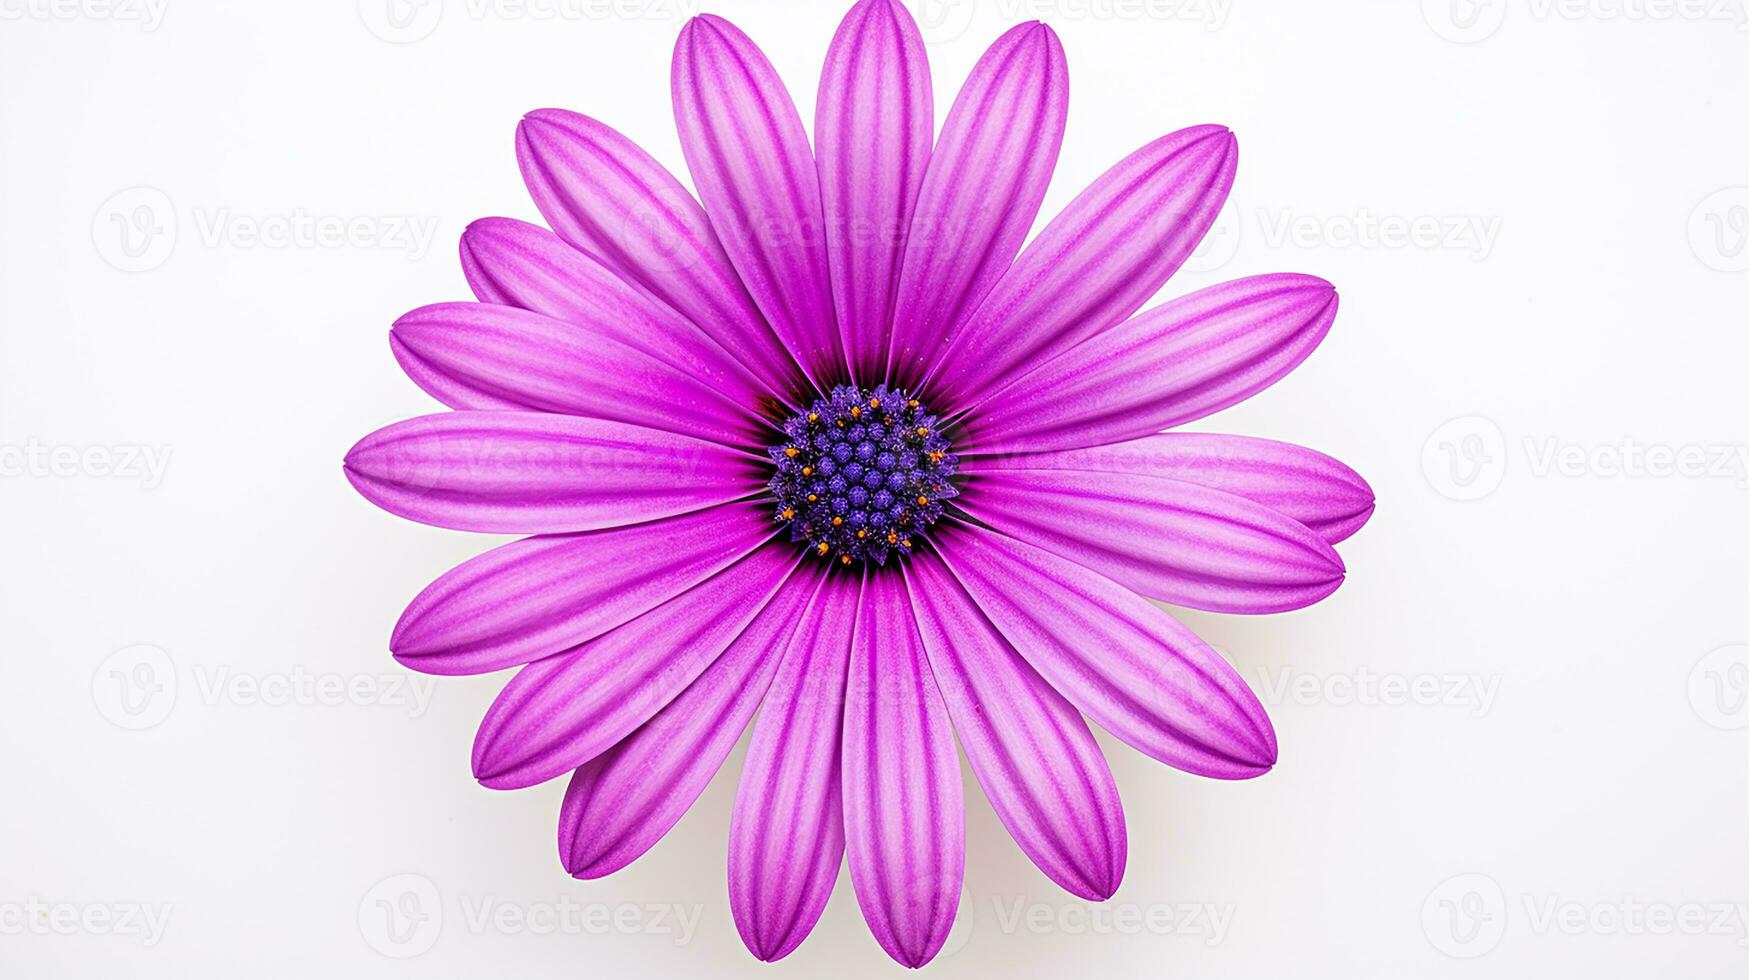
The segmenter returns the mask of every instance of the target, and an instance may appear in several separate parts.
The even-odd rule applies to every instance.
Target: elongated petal
[[[840,752],[846,676],[860,590],[858,579],[833,575],[820,589],[771,683],[752,734],[734,806],[729,835],[728,892],[736,927],[747,948],[760,960],[776,961],[794,950],[810,932],[828,901],[844,855]]]
[[[1087,716],[1115,736],[1153,758],[1194,774],[1230,779],[1256,777],[1273,766],[1277,755],[1275,735],[1261,704],[1230,665],[1180,623],[1140,596],[1069,560],[987,529],[964,526],[945,529],[938,537],[943,558],[994,625],[1040,674]]]
[[[1121,880],[1127,856],[1127,839],[1122,809],[1109,765],[1080,714],[1025,661],[989,622],[937,557],[923,552],[909,561],[906,573],[917,621],[934,675],[968,759],[994,809],[1019,846],[1047,876],[1078,897],[1098,902],[1112,895]]]
[[[424,416],[389,425],[362,439],[345,457],[345,473],[356,489],[378,507],[413,521],[461,530],[515,533],[557,533],[633,524],[743,498],[759,489],[761,475],[753,457],[716,443],[624,423],[543,413],[468,411]]]
[[[735,642],[688,688],[623,741],[576,770],[568,786],[560,817],[559,846],[563,866],[575,877],[592,880],[617,871],[640,857],[674,826],[696,800],[735,745],[764,696],[785,650],[793,647],[809,624],[804,615],[825,575],[824,566],[812,565],[793,574]]]
[[[785,393],[766,379],[754,376],[735,356],[667,305],[627,283],[593,257],[568,245],[546,229],[513,219],[489,218],[473,222],[461,237],[461,260],[469,285],[482,302],[514,306],[577,324],[588,332],[642,350],[717,389],[726,398],[770,414],[785,401]]]
[[[969,514],[999,531],[1073,560],[1149,597],[1203,610],[1237,613],[1272,613],[1305,607],[1332,593],[1343,580],[1344,565],[1329,544],[1300,522],[1238,496],[1191,483],[1126,473],[1007,468],[985,471],[974,493],[965,494],[961,503]]]
[[[751,502],[738,502],[641,524],[566,535],[536,536],[498,547],[457,566],[422,591],[404,611],[389,642],[396,659],[414,669],[435,674],[479,673],[530,662],[588,641],[696,585],[770,539],[775,531],[768,514]]]
[[[724,398],[708,379],[699,379],[638,348],[551,317],[513,307],[479,303],[445,303],[420,308],[398,319],[391,333],[391,349],[410,378],[443,403],[457,409],[545,411],[621,421],[729,444],[758,446],[773,430],[763,425],[748,407]]]
[[[1363,526],[1374,510],[1374,492],[1359,474],[1336,459],[1310,449],[1283,442],[1235,435],[1171,432],[1120,443],[1077,450],[1009,456],[976,457],[963,468],[981,471],[1000,469],[1059,469],[1117,473],[1143,477],[1161,477],[1200,485],[1244,497],[1305,524],[1332,545],[1342,541]]]
[[[585,764],[627,736],[678,695],[736,640],[794,570],[798,558],[790,548],[770,547],[758,550],[707,581],[575,650],[527,665],[505,686],[481,723],[473,748],[473,773],[482,784],[495,789],[515,789],[537,784]]]
[[[626,282],[636,284],[690,320],[753,373],[786,391],[796,387],[800,378],[797,366],[762,318],[729,261],[703,209],[670,172],[630,139],[594,119],[566,110],[544,109],[529,113],[517,127],[517,163],[537,207],[561,239],[592,256]]]
[[[973,312],[1014,260],[1041,206],[1062,142],[1068,106],[1068,72],[1061,44],[1050,27],[1034,21],[1014,27],[996,41],[974,67],[945,120],[922,185],[909,232],[895,305],[889,376],[905,385],[917,383],[939,355],[950,330]]]
[[[1102,445],[1132,439],[1198,419],[1250,397],[1283,377],[1308,356],[1329,330],[1338,306],[1334,287],[1317,277],[1283,274],[1239,280],[1204,289],[1151,310],[1043,365],[992,398],[973,414],[963,452],[1035,452]]]
[[[860,0],[845,17],[828,51],[820,83],[815,130],[817,163],[828,238],[831,277],[838,326],[853,379],[871,385],[883,379],[893,303],[914,206],[928,161],[933,133],[933,97],[924,45],[913,18],[898,0]]]
[[[702,14],[688,22],[677,41],[672,72],[673,103],[683,151],[705,208],[737,272],[766,319],[815,384],[826,386],[844,379],[844,354],[835,325],[817,173],[801,120],[780,78],[763,54],[743,32],[718,16]]]
[[[878,942],[898,963],[916,969],[935,957],[953,925],[962,885],[964,858],[964,814],[960,772],[949,720],[921,643],[902,579],[885,574],[867,578],[852,647],[845,711],[844,752],[844,817],[850,875],[864,916]]]
[[[1133,153],[1095,181],[1038,235],[952,341],[935,379],[943,403],[964,409],[1017,372],[1026,370],[1127,318],[1152,296],[1192,252],[1214,220],[1231,186],[1238,156],[1234,135],[1222,126],[1197,126],[1170,134]]]

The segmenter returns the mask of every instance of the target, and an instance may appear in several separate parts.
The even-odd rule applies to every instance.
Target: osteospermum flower
[[[1234,180],[1236,139],[1220,125],[1185,128],[1141,147],[1088,187],[1022,251],[1061,145],[1068,93],[1064,53],[1049,27],[1028,22],[1002,35],[973,69],[935,140],[928,64],[915,24],[897,0],[861,0],[836,32],[821,79],[813,149],[790,97],[759,48],[726,20],[699,16],[680,32],[671,75],[680,140],[703,207],[655,160],[605,124],[566,111],[537,110],[517,127],[517,161],[549,230],[506,218],[477,221],[462,236],[462,266],[479,302],[425,306],[394,324],[392,350],[413,381],[454,410],[389,425],[347,454],[346,475],[370,501],[402,517],[453,529],[530,534],[452,569],[414,598],[390,639],[399,661],[430,674],[470,674],[520,666],[479,727],[472,770],[488,788],[522,788],[570,773],[558,834],[563,866],[580,879],[607,875],[640,857],[682,817],[756,715],[729,834],[729,894],[736,927],[754,956],[773,961],[797,947],[820,915],[846,854],[857,900],[880,946],[908,967],[929,961],[949,933],[962,886],[963,812],[955,734],[996,813],[1038,868],[1074,895],[1098,901],[1114,893],[1126,864],[1126,829],[1111,774],[1083,716],[1154,759],[1206,777],[1252,778],[1275,764],[1277,743],[1263,708],[1229,664],[1150,599],[1206,610],[1255,614],[1300,608],[1331,593],[1345,573],[1332,546],[1366,522],[1373,495],[1350,468],[1305,448],[1238,436],[1163,432],[1248,398],[1294,368],[1326,334],[1338,304],[1332,286],[1308,275],[1267,275],[1214,286],[1133,316],[1198,245]]]

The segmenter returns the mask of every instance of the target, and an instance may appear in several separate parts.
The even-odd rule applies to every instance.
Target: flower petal
[[[936,555],[920,552],[905,568],[912,602],[933,673],[971,766],[999,818],[1025,853],[1047,876],[1078,897],[1098,902],[1112,896],[1122,878],[1128,852],[1125,822],[1115,783],[1104,756],[1079,713],[1026,662],[995,629]]]
[[[624,281],[637,285],[683,315],[751,371],[785,392],[800,384],[799,369],[759,313],[729,261],[703,209],[670,172],[636,144],[608,126],[586,116],[564,110],[544,109],[529,113],[517,127],[517,158],[526,184],[540,212],[560,238],[594,258]]]
[[[755,376],[733,355],[673,309],[628,284],[594,258],[566,244],[546,229],[513,219],[489,218],[473,222],[462,235],[461,256],[464,274],[480,302],[513,306],[573,323],[596,335],[635,347],[716,388],[725,398],[772,415],[787,391]]]
[[[1136,151],[1097,179],[1039,234],[951,341],[932,382],[940,389],[937,402],[967,409],[1000,383],[1130,316],[1150,298],[1192,252],[1214,220],[1232,184],[1238,151],[1233,134],[1222,126],[1196,126],[1170,134]]]
[[[544,413],[466,411],[423,416],[390,425],[362,439],[345,457],[345,473],[359,493],[384,510],[421,523],[467,531],[522,533],[555,533],[618,526],[696,510],[757,493],[761,476],[755,457],[716,443],[624,423]]]
[[[972,469],[1065,469],[1159,477],[1196,484],[1243,497],[1303,523],[1333,545],[1347,538],[1367,522],[1376,503],[1372,489],[1352,468],[1329,456],[1291,443],[1234,435],[1170,432],[1125,442],[1083,449],[1012,456],[974,457]]]
[[[743,405],[724,398],[715,386],[633,346],[544,315],[502,305],[478,303],[441,303],[416,309],[397,320],[391,332],[391,349],[410,378],[443,403],[457,409],[545,411],[621,421],[729,444],[759,446],[775,433]]]
[[[860,0],[844,18],[828,51],[821,78],[814,131],[819,178],[826,225],[834,301],[839,329],[852,377],[867,386],[880,382],[884,374],[894,297],[916,198],[927,167],[933,133],[933,97],[924,45],[913,18],[897,0]]]
[[[1000,37],[976,64],[947,116],[929,163],[910,226],[894,310],[894,322],[889,354],[889,377],[905,385],[915,384],[934,363],[949,332],[973,312],[1014,260],[1041,206],[1062,142],[1068,106],[1068,73],[1061,43],[1050,28],[1036,21],[1016,26]]]
[[[1269,770],[1278,756],[1275,735],[1262,706],[1234,669],[1187,628],[1148,601],[1090,570],[1031,545],[983,528],[961,526],[945,528],[938,536],[940,554],[990,620],[1042,676],[1092,720],[1141,752],[1184,771],[1217,778],[1251,778]]]
[[[879,944],[900,964],[917,969],[935,956],[953,926],[963,881],[964,817],[961,776],[950,723],[917,630],[902,578],[877,574],[866,578],[851,655],[844,724],[844,817],[850,875],[862,912]]]
[[[413,669],[434,674],[472,674],[527,663],[584,643],[682,593],[755,549],[775,534],[769,516],[752,502],[738,502],[641,524],[566,535],[536,536],[503,545],[457,566],[424,589],[404,611],[389,642],[396,659]]]
[[[521,669],[503,689],[481,723],[473,747],[473,773],[482,784],[492,789],[515,789],[537,784],[585,764],[627,736],[672,700],[736,640],[792,573],[799,559],[791,548],[769,547],[758,550],[694,588],[568,653],[540,660]]]
[[[757,46],[741,31],[719,16],[701,15],[686,23],[677,41],[672,72],[673,102],[682,148],[703,204],[737,272],[764,316],[809,377],[823,391],[844,378],[844,354],[835,325],[817,173],[802,122],[780,78]]]
[[[562,863],[575,878],[590,879],[606,876],[635,861],[667,833],[698,798],[734,747],[765,694],[785,650],[796,643],[809,623],[805,615],[827,570],[816,563],[794,573],[736,641],[682,693],[627,738],[576,770],[567,788],[560,819],[559,846]]]
[[[845,682],[860,590],[860,581],[847,575],[828,577],[796,631],[795,642],[785,654],[764,701],[749,744],[731,819],[728,855],[728,893],[735,924],[744,944],[759,960],[776,961],[794,950],[814,927],[832,891],[844,853],[840,754]]]
[[[1146,596],[1197,609],[1234,613],[1270,613],[1302,608],[1326,597],[1341,584],[1345,569],[1334,548],[1300,522],[1238,496],[1190,483],[1137,474],[1009,467],[981,470],[969,459],[964,472],[982,476],[975,492],[963,495],[960,505],[973,517],[999,531],[1068,558]]]
[[[984,403],[968,420],[962,453],[1036,452],[1097,446],[1132,439],[1204,417],[1247,398],[1285,376],[1315,348],[1328,331],[1337,311],[1337,296],[1331,284],[1312,276],[1280,274],[1237,280],[1195,292],[1144,313],[1032,371]]]

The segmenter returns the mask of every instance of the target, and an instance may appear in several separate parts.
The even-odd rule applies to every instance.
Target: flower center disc
[[[788,440],[769,451],[777,471],[767,486],[775,499],[778,519],[789,526],[792,541],[807,541],[815,555],[847,565],[872,559],[882,565],[891,553],[909,553],[942,513],[942,503],[958,494],[951,481],[958,462],[937,426],[938,419],[902,389],[882,386],[869,390],[842,385],[782,426]]]

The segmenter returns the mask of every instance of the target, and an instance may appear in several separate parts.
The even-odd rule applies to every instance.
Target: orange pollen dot
[[[840,556],[841,563],[847,565],[851,563],[851,557],[847,554]]]
[[[802,476],[811,476],[813,472],[813,466],[804,466],[802,470]]]
[[[917,499],[919,506],[925,506],[929,503],[927,496],[920,495]]]
[[[912,548],[911,539],[907,538],[901,541],[901,546],[907,549]]]
[[[829,550],[829,545],[825,543],[819,544],[817,553],[822,556],[826,555]]]
[[[843,522],[843,518],[841,517],[835,516],[832,520],[833,527],[842,526]]]
[[[850,411],[851,416],[854,418],[859,418],[861,414],[862,410],[860,407],[853,406]]]
[[[889,544],[896,544],[898,540],[896,533],[890,532],[888,533],[887,540]]]
[[[872,408],[878,408],[880,405],[880,401],[877,397],[870,400],[869,407]]]
[[[783,518],[787,520],[794,518],[795,512],[793,508],[785,508],[782,512]]]
[[[940,463],[945,454],[940,451],[934,451],[928,454],[932,462]]]
[[[813,494],[808,494],[806,499],[810,502],[816,502],[818,499],[817,495]]]
[[[867,535],[866,529],[857,531],[857,535],[858,539],[865,539]]]
[[[907,403],[910,408],[916,408],[920,407],[920,402],[917,400],[912,400]]]
[[[809,413],[808,418],[808,422],[818,422],[820,417],[818,413]]]
[[[800,451],[797,447],[787,447],[784,451],[787,458],[794,458],[799,455]]]
[[[927,436],[929,432],[929,428],[919,426],[915,431],[918,436]]]

